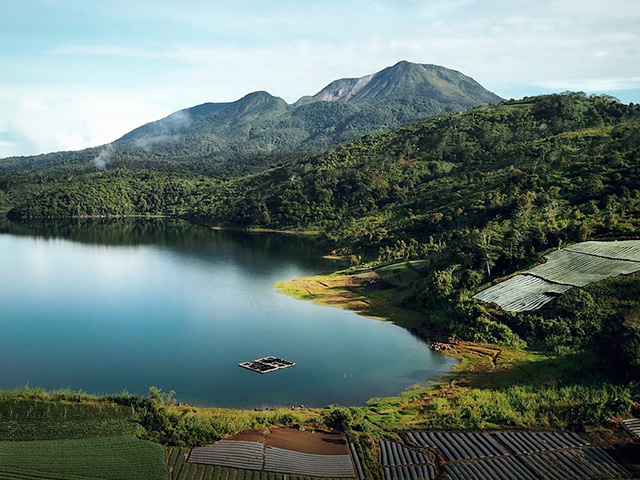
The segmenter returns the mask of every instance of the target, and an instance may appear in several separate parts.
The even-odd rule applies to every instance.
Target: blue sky
[[[112,141],[137,126],[183,108],[209,101],[232,101],[254,90],[266,90],[291,102],[306,94],[313,94],[335,78],[363,76],[402,60],[443,65],[463,72],[505,98],[569,90],[611,94],[626,102],[640,102],[640,2],[625,0],[421,0],[371,1],[357,0],[323,1],[282,0],[226,2],[191,0],[181,2],[161,0],[0,0],[0,157],[91,147]]]

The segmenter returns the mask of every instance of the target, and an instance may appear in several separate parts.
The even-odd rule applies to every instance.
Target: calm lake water
[[[144,395],[151,385],[176,392],[179,400],[203,406],[256,407],[283,405],[362,404],[371,397],[399,394],[406,387],[449,371],[455,360],[429,350],[426,344],[404,329],[338,309],[319,306],[278,294],[272,285],[278,281],[335,270],[338,265],[324,258],[311,240],[283,235],[220,232],[174,220],[126,220],[122,219],[28,226],[8,224],[0,235],[0,388],[30,386],[80,389],[92,393],[127,391]],[[269,355],[279,356],[297,363],[295,367],[262,376],[238,367],[237,363]]]

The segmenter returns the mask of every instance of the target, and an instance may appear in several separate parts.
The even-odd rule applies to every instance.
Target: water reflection
[[[284,235],[220,232],[172,219],[148,220],[122,219],[114,220],[84,220],[27,224],[3,223],[0,236],[0,263],[3,267],[0,288],[0,387],[30,385],[48,388],[69,387],[94,392],[127,390],[144,394],[150,385],[176,390],[179,399],[202,405],[234,406],[360,404],[372,396],[393,395],[409,385],[450,370],[453,360],[427,350],[424,342],[399,327],[366,319],[349,312],[302,302],[276,293],[272,283],[290,278],[335,270],[335,263],[321,258],[317,244],[309,239]],[[236,367],[238,362],[273,354],[297,362],[296,367],[268,375],[258,375]]]

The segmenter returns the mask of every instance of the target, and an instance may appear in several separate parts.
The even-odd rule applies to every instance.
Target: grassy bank
[[[391,321],[406,328],[415,328],[423,323],[425,319],[423,315],[416,311],[395,306],[390,301],[393,291],[380,289],[377,284],[379,276],[371,270],[366,270],[352,274],[344,272],[338,272],[328,275],[298,278],[289,281],[277,283],[275,287],[280,293],[288,295],[300,300],[311,301],[316,304],[351,310],[361,315],[374,319],[384,321]]]

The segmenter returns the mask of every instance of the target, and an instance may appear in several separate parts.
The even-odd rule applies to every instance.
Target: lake
[[[325,258],[312,239],[279,234],[254,234],[213,230],[177,220],[145,220],[119,219],[52,222],[36,225],[4,224],[0,236],[0,389],[27,385],[49,389],[69,388],[94,393],[112,393],[124,390],[144,395],[152,384],[166,391],[175,390],[178,400],[201,406],[254,407],[289,405],[324,406],[330,404],[359,405],[372,397],[396,395],[409,386],[450,371],[456,360],[429,350],[426,343],[408,331],[393,324],[369,319],[348,311],[316,305],[277,293],[273,286],[278,281],[333,271],[341,266]],[[237,367],[238,363],[272,354],[297,363],[295,367],[263,375]]]

